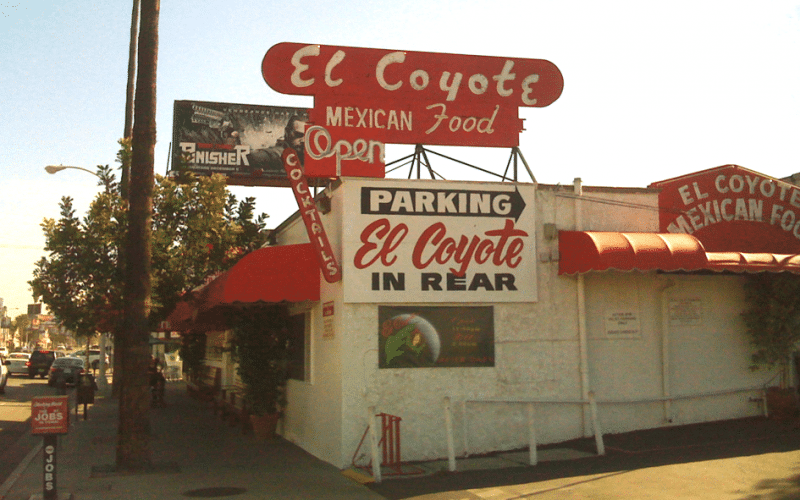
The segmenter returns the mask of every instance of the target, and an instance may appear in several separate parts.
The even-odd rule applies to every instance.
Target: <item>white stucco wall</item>
[[[763,370],[753,372],[749,368],[752,351],[746,333],[746,328],[740,314],[745,308],[743,283],[746,279],[742,276],[688,276],[667,293],[669,299],[700,299],[702,308],[702,321],[699,325],[682,326],[674,325],[669,328],[671,365],[670,377],[673,394],[694,394],[699,392],[720,391],[751,387],[762,387],[775,376],[775,372]],[[760,397],[759,393],[752,392],[719,396],[706,400],[704,404],[694,400],[682,400],[673,404],[672,415],[676,423],[688,423],[754,415],[759,413],[759,404],[748,401],[748,397]]]
[[[343,467],[348,462],[366,429],[368,408],[402,417],[402,448],[404,461],[446,457],[443,401],[446,395],[452,402],[456,447],[457,452],[477,453],[494,450],[519,448],[526,445],[526,418],[524,406],[514,403],[481,403],[476,400],[522,400],[526,399],[575,400],[581,397],[576,291],[574,279],[557,275],[558,255],[557,238],[547,239],[541,225],[551,223],[560,229],[575,229],[575,205],[572,186],[542,187],[537,194],[538,302],[494,305],[496,365],[490,368],[378,369],[377,305],[346,304],[345,319],[349,326],[350,349],[342,353],[344,365],[356,368],[344,372],[343,391],[356,397],[343,400]],[[648,208],[610,205],[596,201],[580,200],[584,221],[598,219],[598,230],[652,231],[657,229],[656,211]],[[583,409],[574,405],[536,405],[537,437],[542,444],[583,436]],[[625,200],[630,203],[652,207],[658,204],[655,192],[647,190],[631,190],[624,195],[596,190],[587,195],[596,200],[609,201]],[[487,305],[459,303],[442,305]]]
[[[493,304],[495,327],[495,367],[378,369],[378,304],[343,303],[341,284],[323,284],[321,301],[311,306],[311,379],[304,382],[291,381],[284,435],[317,456],[341,468],[348,467],[367,426],[368,408],[401,417],[403,461],[446,457],[443,397],[451,398],[457,454],[520,448],[527,446],[526,411],[521,404],[468,402],[485,399],[523,400],[528,399],[573,400],[582,397],[576,276],[558,276],[558,239],[548,237],[543,225],[552,224],[559,230],[658,232],[657,192],[645,189],[622,190],[586,188],[583,199],[575,201],[572,184],[564,186],[540,186],[536,197],[538,302]],[[756,386],[770,375],[748,370],[749,351],[739,313],[743,305],[742,279],[734,276],[688,276],[610,272],[585,274],[589,373],[589,388],[602,400],[658,398],[663,394],[662,365],[662,301],[700,298],[703,305],[702,324],[668,327],[669,391],[675,396]],[[669,417],[676,424],[757,414],[759,408],[744,394],[671,402]],[[535,416],[539,443],[557,442],[583,436],[587,428],[582,408],[574,405],[537,405]],[[600,419],[606,433],[669,425],[661,401],[647,404],[600,406]],[[608,338],[605,326],[609,311],[633,311],[638,319],[638,333],[628,338]],[[343,188],[333,191],[332,211],[323,220],[337,257],[341,259]],[[308,241],[300,218],[283,225],[278,244],[300,243]],[[322,315],[323,303],[333,302],[335,315],[327,324]],[[466,307],[488,304],[436,304]],[[360,454],[368,456],[368,442],[364,443]]]
[[[749,351],[745,328],[739,313],[744,309],[742,277],[718,275],[703,276],[607,272],[586,275],[587,323],[589,335],[589,363],[592,388],[600,401],[657,399],[667,395],[679,398],[666,405],[661,401],[639,404],[609,404],[600,406],[600,417],[605,432],[622,432],[635,429],[757,415],[760,411],[759,405],[747,399],[760,396],[757,390],[709,397],[682,399],[687,396],[758,387],[768,380],[771,373],[749,371]],[[667,313],[667,322],[662,321],[662,299],[667,304],[680,299],[691,300],[702,309],[702,317],[693,324],[682,324]],[[638,334],[625,336],[607,333],[605,321],[612,311],[629,311],[639,319]],[[666,392],[664,386],[664,360],[666,360]]]
[[[307,370],[308,377],[305,381],[289,380],[287,387],[288,405],[279,431],[284,437],[300,446],[313,455],[338,466],[341,462],[342,400],[345,396],[342,389],[342,353],[343,333],[341,306],[342,300],[341,282],[331,284],[324,281],[320,274],[320,301],[312,304],[293,305],[290,310],[294,313],[303,310],[307,311],[309,354]],[[334,215],[341,213],[341,198],[333,194],[331,213],[320,215],[335,256],[341,263],[341,218]],[[276,243],[280,245],[308,243],[309,239],[302,219],[295,213],[295,217],[284,222],[277,234]],[[326,328],[323,312],[324,305],[332,303],[334,312]]]

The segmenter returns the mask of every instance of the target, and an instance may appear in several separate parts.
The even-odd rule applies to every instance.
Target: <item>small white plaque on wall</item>
[[[669,302],[669,321],[670,326],[696,326],[702,324],[702,300],[699,298],[684,298],[682,299],[671,299]]]
[[[323,304],[323,333],[322,338],[325,340],[333,340],[335,337],[335,324],[334,320],[335,310],[334,302],[330,301]]]
[[[605,320],[605,332],[607,338],[637,338],[641,335],[640,328],[639,311],[629,310],[607,310]]]

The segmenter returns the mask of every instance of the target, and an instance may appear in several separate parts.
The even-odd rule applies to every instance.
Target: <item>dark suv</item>
[[[48,351],[38,350],[33,352],[27,364],[28,368],[28,374],[29,378],[33,378],[38,375],[42,378],[44,378],[48,376],[51,365],[58,355],[57,351]]]

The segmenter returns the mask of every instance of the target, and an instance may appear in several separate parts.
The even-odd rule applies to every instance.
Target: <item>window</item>
[[[290,322],[289,326],[290,332],[289,361],[289,378],[301,381],[307,381],[308,377],[307,372],[309,343],[307,338],[306,323],[306,313],[303,313],[290,316]]]

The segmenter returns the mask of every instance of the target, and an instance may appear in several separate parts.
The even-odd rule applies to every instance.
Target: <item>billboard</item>
[[[262,186],[290,186],[282,162],[282,151],[288,146],[295,148],[301,156],[304,150],[303,142],[306,124],[309,118],[307,109],[284,107],[181,100],[174,102],[172,163],[174,172],[181,163],[181,157],[185,158],[191,171],[200,175],[225,174],[229,185]]]
[[[344,301],[358,303],[463,303],[536,302],[535,188],[532,184],[466,183],[461,182],[353,179],[344,186],[344,200],[342,266],[347,279],[344,283]]]
[[[716,252],[735,251],[754,253],[800,254],[800,187],[735,165],[726,165],[720,167],[654,183],[650,187],[662,188],[659,194],[660,228],[662,232],[691,234],[700,240],[706,251]]]

